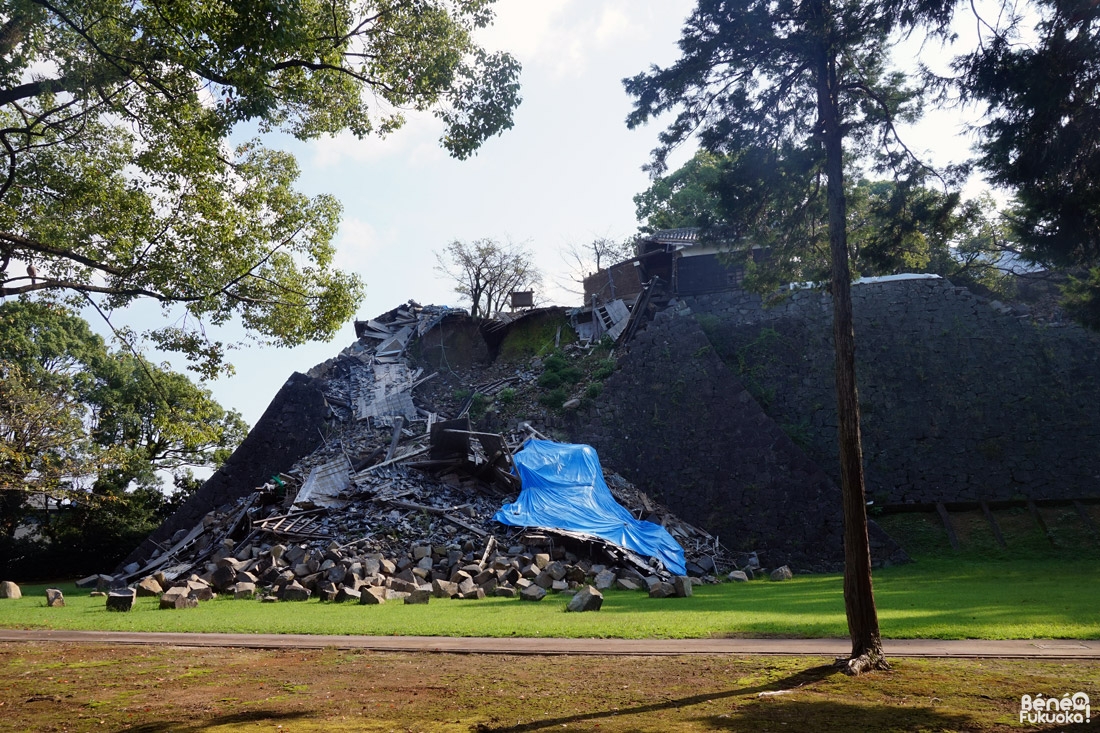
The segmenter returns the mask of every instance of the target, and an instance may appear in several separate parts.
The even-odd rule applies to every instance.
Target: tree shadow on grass
[[[812,730],[818,733],[857,731],[909,731],[972,730],[979,727],[977,722],[967,715],[925,707],[913,707],[878,704],[859,705],[829,700],[774,700],[750,705],[727,714],[706,716],[694,719],[705,726],[718,731]]]
[[[282,711],[258,709],[228,714],[207,718],[197,714],[198,719],[188,722],[175,719],[168,721],[147,723],[125,728],[130,733],[165,733],[171,731],[199,731],[220,726],[235,725],[259,722],[285,722],[310,717],[310,713],[306,711]]]
[[[605,719],[620,718],[631,715],[641,715],[668,710],[674,710],[710,702],[796,688],[817,682],[839,672],[832,664],[808,669],[766,684],[669,700],[628,708],[622,708],[528,722],[510,726],[490,723],[479,723],[473,729],[478,733],[505,732],[516,733],[579,723],[593,722]],[[723,720],[722,724],[730,722]]]
[[[686,697],[627,708],[622,708],[535,721],[510,726],[490,723],[477,724],[473,730],[479,733],[515,733],[561,727],[567,725],[623,720],[628,716],[680,710],[705,703],[750,698],[727,714],[694,716],[689,718],[700,726],[719,731],[761,731],[784,726],[781,730],[850,731],[970,730],[979,725],[969,715],[923,707],[907,707],[884,705],[861,705],[829,700],[812,701],[784,699],[781,693],[806,687],[840,672],[835,666],[827,665],[808,669],[766,684]],[[766,700],[756,700],[761,693],[780,693]]]

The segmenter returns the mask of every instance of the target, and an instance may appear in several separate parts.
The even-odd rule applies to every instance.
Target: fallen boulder
[[[600,610],[603,600],[603,596],[601,592],[591,585],[587,585],[574,595],[566,607],[566,611],[571,612],[577,612],[596,611]]]
[[[132,609],[136,595],[136,590],[129,588],[111,590],[107,595],[106,606],[107,611],[128,612]]]

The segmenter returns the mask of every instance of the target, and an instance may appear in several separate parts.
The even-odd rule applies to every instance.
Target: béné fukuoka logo
[[[1059,697],[1044,697],[1042,693],[1033,696],[1026,694],[1022,696],[1019,715],[1019,723],[1038,724],[1058,724],[1091,723],[1090,698],[1085,692],[1066,693]]]

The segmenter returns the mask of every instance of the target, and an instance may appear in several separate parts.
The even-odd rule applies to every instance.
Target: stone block
[[[594,579],[595,588],[600,591],[607,590],[612,587],[616,580],[616,575],[611,569],[604,569],[599,571],[598,571]]]
[[[139,597],[149,597],[158,596],[164,592],[164,588],[160,584],[157,579],[151,576],[147,576],[140,581],[136,586],[136,592]]]
[[[432,589],[433,595],[437,598],[450,598],[454,597],[460,593],[458,584],[444,580],[434,580],[432,584]]]
[[[731,581],[738,582],[747,582],[749,579],[747,575],[744,571],[738,570],[734,570],[727,575],[727,579]]]
[[[379,605],[385,603],[387,596],[387,589],[378,585],[377,587],[368,587],[361,590],[359,601],[360,605]]]
[[[612,587],[619,590],[637,590],[642,587],[642,583],[629,578],[617,578]]]
[[[293,582],[285,586],[278,595],[280,601],[305,601],[310,598],[311,592],[306,588],[297,582]]]
[[[546,595],[546,590],[537,585],[532,584],[520,591],[520,600],[527,601],[541,601]]]
[[[674,576],[672,580],[672,584],[674,588],[676,597],[691,597],[693,594],[693,584],[691,578],[684,576]]]
[[[362,593],[355,587],[350,587],[345,585],[341,585],[338,590],[333,600],[337,603],[349,602],[356,603],[360,602]]]
[[[408,605],[414,605],[428,604],[431,596],[431,592],[427,590],[419,588],[409,593],[403,602]]]
[[[254,599],[256,592],[256,587],[255,583],[245,582],[238,582],[233,586],[232,591],[236,600],[245,600]]]
[[[784,565],[774,570],[770,574],[770,580],[777,581],[789,580],[793,578],[793,574],[789,566]]]
[[[675,588],[671,583],[665,582],[659,582],[649,589],[649,597],[654,598],[667,598],[675,595]]]
[[[577,592],[569,602],[565,611],[572,612],[598,611],[602,607],[603,596],[601,592],[591,585],[586,585]]]
[[[20,587],[15,582],[9,581],[0,582],[0,599],[20,599],[22,595]]]
[[[474,590],[460,594],[457,598],[464,600],[478,600],[486,598],[486,593],[484,589],[480,587],[475,587]]]
[[[124,612],[128,612],[132,609],[134,601],[136,597],[136,591],[130,588],[113,590],[108,593],[106,600],[106,609],[109,611]]]
[[[60,589],[52,588],[48,588],[46,591],[47,607],[64,607],[65,603],[62,591]]]

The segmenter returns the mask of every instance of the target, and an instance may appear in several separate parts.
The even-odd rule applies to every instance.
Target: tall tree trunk
[[[855,369],[855,348],[849,259],[846,235],[846,205],[843,183],[843,130],[841,126],[835,55],[830,42],[830,19],[826,1],[815,4],[820,13],[817,71],[817,101],[820,131],[826,154],[827,192],[835,346],[835,383],[837,402],[839,453],[843,510],[845,566],[844,577],[844,600],[852,648],[851,657],[837,661],[846,673],[855,675],[874,669],[889,669],[882,647],[873,591],[860,428],[860,418]]]

